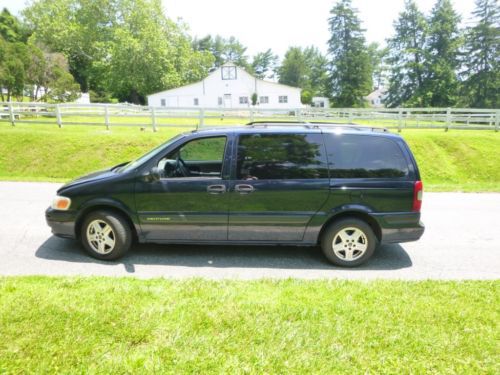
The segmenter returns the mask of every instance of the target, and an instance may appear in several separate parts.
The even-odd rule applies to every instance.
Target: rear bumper
[[[53,234],[60,237],[76,239],[75,226],[75,214],[72,212],[55,210],[49,207],[45,213],[46,221],[48,225],[51,229]]]
[[[415,241],[421,238],[425,230],[425,226],[420,220],[420,213],[413,212],[409,213],[398,213],[376,214],[373,216],[377,221],[381,229],[381,243],[398,243]]]

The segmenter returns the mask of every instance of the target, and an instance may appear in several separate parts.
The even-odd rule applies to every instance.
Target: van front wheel
[[[330,262],[336,265],[346,267],[352,267],[359,266],[370,258],[373,254],[377,244],[377,239],[369,225],[365,222],[361,220],[352,218],[343,219],[333,223],[325,232],[322,237],[321,244],[323,252]]]
[[[90,213],[84,220],[81,230],[81,240],[85,249],[92,257],[103,260],[113,260],[122,256],[130,249],[132,242],[132,232],[125,219],[121,216],[112,212],[102,210]]]

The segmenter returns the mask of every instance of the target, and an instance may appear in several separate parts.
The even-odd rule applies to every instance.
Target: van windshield
[[[117,169],[116,172],[120,173],[129,171],[140,166],[158,153],[166,147],[171,144],[184,137],[185,137],[185,134],[180,134],[161,144],[155,148],[148,152],[142,156]]]

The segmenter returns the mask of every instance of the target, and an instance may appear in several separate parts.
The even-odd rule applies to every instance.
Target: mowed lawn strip
[[[51,181],[64,182],[87,173],[134,159],[179,133],[189,131],[187,127],[164,127],[154,134],[149,128],[144,132],[136,127],[114,127],[108,132],[104,127],[88,126],[67,126],[60,129],[53,125],[18,125],[14,128],[6,123],[0,123],[0,180],[37,181]],[[500,147],[500,134],[492,131],[454,130],[447,132],[440,130],[404,130],[401,134],[408,142],[419,164],[426,191],[500,191],[500,164],[498,160],[498,151]]]
[[[232,373],[395,373],[473,373],[496,374],[500,371],[498,354],[500,350],[498,336],[500,281],[476,281],[454,282],[429,281],[417,282],[391,281],[362,282],[356,281],[211,281],[196,279],[181,281],[159,279],[13,277],[0,279],[0,373],[196,373],[209,374]]]

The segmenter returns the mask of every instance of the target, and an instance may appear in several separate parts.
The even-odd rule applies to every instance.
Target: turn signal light
[[[68,210],[71,204],[71,199],[66,197],[58,196],[56,196],[53,201],[51,207],[56,210]]]

